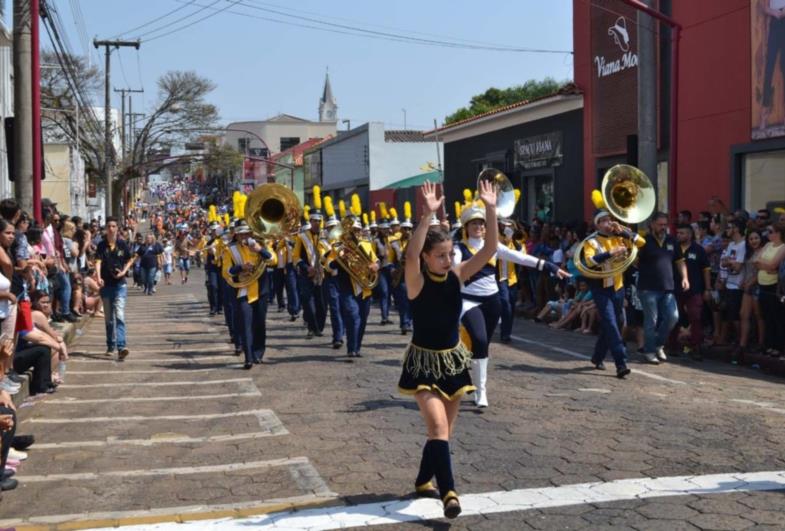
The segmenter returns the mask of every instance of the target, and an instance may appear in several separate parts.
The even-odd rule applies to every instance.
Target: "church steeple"
[[[319,122],[337,122],[337,105],[330,86],[329,72],[327,72],[325,78],[325,82],[322,96],[319,103]]]

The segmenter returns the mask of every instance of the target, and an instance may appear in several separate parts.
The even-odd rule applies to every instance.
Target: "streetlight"
[[[345,119],[341,122],[347,127],[347,131],[351,130],[351,126],[350,121],[349,119]]]

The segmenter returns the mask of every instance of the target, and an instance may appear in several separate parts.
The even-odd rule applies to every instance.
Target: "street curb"
[[[67,346],[70,346],[78,336],[78,332],[86,326],[92,321],[92,316],[85,316],[75,323],[51,323],[54,328],[62,335]],[[17,407],[30,396],[30,384],[32,373],[29,371],[21,375],[23,380],[20,390],[17,394],[12,396],[13,402]]]
[[[114,518],[110,517],[99,519],[43,524],[18,524],[14,529],[18,531],[71,531],[87,529],[142,525],[149,525],[161,523],[181,523],[228,518],[245,518],[281,512],[334,507],[346,505],[341,498],[329,498],[327,499],[302,501],[298,502],[278,502],[262,503],[258,506],[235,509],[224,509],[199,512],[149,515],[150,511],[139,511],[140,516],[134,516]]]

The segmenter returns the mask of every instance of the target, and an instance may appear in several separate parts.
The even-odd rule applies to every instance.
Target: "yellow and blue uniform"
[[[308,327],[308,338],[314,335],[322,337],[326,319],[326,310],[321,283],[324,271],[321,264],[321,246],[319,236],[310,230],[297,235],[293,252],[293,262],[298,273],[297,280],[299,296],[303,311],[303,316]],[[312,277],[308,276],[308,267],[313,267],[317,273]]]
[[[620,332],[620,325],[623,321],[623,307],[624,301],[623,272],[601,279],[590,279],[589,283],[594,301],[600,318],[600,333],[597,339],[591,362],[598,368],[602,368],[602,363],[610,349],[617,371],[617,376],[624,377],[629,371],[626,365],[626,348]],[[607,272],[612,267],[611,250],[620,246],[625,246],[627,240],[632,240],[636,246],[641,247],[644,242],[642,238],[628,229],[623,235],[606,235],[598,233],[588,239],[583,245],[583,255],[587,266]]]
[[[501,306],[501,315],[500,336],[502,341],[510,341],[514,316],[515,305],[518,297],[517,278],[517,270],[514,262],[500,258],[497,262],[497,277]],[[500,243],[513,250],[519,250],[511,240],[509,243]],[[525,247],[520,251],[525,253]]]
[[[326,260],[331,269],[336,272],[336,278],[340,302],[340,309],[342,313],[342,320],[345,328],[347,353],[350,357],[354,356],[361,357],[360,351],[370,309],[372,290],[358,283],[351,276],[339,263],[335,250],[331,250]],[[361,239],[358,243],[359,249],[364,253],[371,263],[376,263],[378,259],[370,242]]]
[[[393,280],[391,273],[390,287],[394,303],[399,314],[399,322],[401,333],[405,335],[411,331],[412,325],[412,321],[410,305],[408,300],[403,269],[406,249],[409,240],[403,238],[402,233],[399,232],[389,238],[389,248],[392,252],[391,259],[399,282],[395,286]]]
[[[340,348],[343,344],[343,339],[345,331],[344,323],[341,306],[340,291],[336,270],[329,267],[330,256],[333,254],[332,245],[336,240],[322,241],[321,242],[323,257],[322,264],[325,269],[325,276],[323,284],[324,298],[329,310],[332,335],[332,345],[334,349]]]

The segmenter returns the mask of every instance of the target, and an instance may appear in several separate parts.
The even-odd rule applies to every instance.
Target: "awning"
[[[423,185],[426,180],[432,183],[443,183],[443,172],[439,170],[435,170],[430,172],[415,175],[393,183],[386,185],[383,189],[401,189]]]

